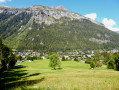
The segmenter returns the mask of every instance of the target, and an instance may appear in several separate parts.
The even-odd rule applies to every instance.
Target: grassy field
[[[4,85],[1,84],[3,88],[7,89],[9,88],[15,90],[27,90],[25,89],[34,90],[119,90],[119,71],[117,71],[106,69],[106,67],[104,66],[91,70],[89,64],[85,64],[84,62],[66,61],[63,61],[61,64],[62,69],[52,70],[49,66],[49,60],[35,60],[32,62],[23,62],[18,64],[20,64],[18,68],[17,66],[17,69],[11,70],[3,73],[4,77],[1,78],[1,80]]]

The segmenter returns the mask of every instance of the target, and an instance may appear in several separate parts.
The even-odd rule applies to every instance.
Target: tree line
[[[89,57],[86,58],[86,62],[84,62],[90,64],[91,68],[101,67],[102,65],[106,65],[108,69],[114,69],[118,71],[119,71],[119,53],[113,53],[115,54],[111,53],[103,52],[104,53],[95,52],[95,56],[94,54],[93,58],[89,58]]]

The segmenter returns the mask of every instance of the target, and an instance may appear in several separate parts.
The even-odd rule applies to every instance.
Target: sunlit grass
[[[42,81],[32,85],[27,85],[24,87],[20,87],[15,89],[27,88],[28,89],[32,89],[34,88],[48,90],[46,89],[55,90],[118,90],[119,88],[119,72],[117,71],[107,69],[105,66],[103,67],[98,68],[91,70],[89,64],[86,64],[82,62],[68,61],[63,61],[61,65],[62,69],[52,70],[49,66],[49,60],[35,60],[32,62],[23,62],[19,64],[27,67],[19,69],[20,70],[27,70],[25,71],[27,74],[23,76],[26,76],[27,80],[37,80],[43,78],[45,78]],[[22,78],[21,81],[23,80]]]

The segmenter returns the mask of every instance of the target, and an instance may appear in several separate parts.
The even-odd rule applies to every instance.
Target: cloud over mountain
[[[87,14],[84,16],[94,20],[97,18],[97,14],[96,13],[90,13],[92,14]]]
[[[113,31],[119,31],[119,28],[115,28],[113,27],[114,25],[115,27],[116,23],[114,20],[105,18],[102,20],[102,22],[105,26],[107,28]]]

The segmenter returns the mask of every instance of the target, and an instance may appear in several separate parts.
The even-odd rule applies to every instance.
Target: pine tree
[[[17,60],[15,55],[13,54],[11,49],[5,45],[1,43],[3,42],[2,41],[0,37],[0,70],[2,71],[6,70],[11,69],[13,68]]]
[[[0,70],[1,68],[1,53],[2,43],[1,36],[0,38]]]

